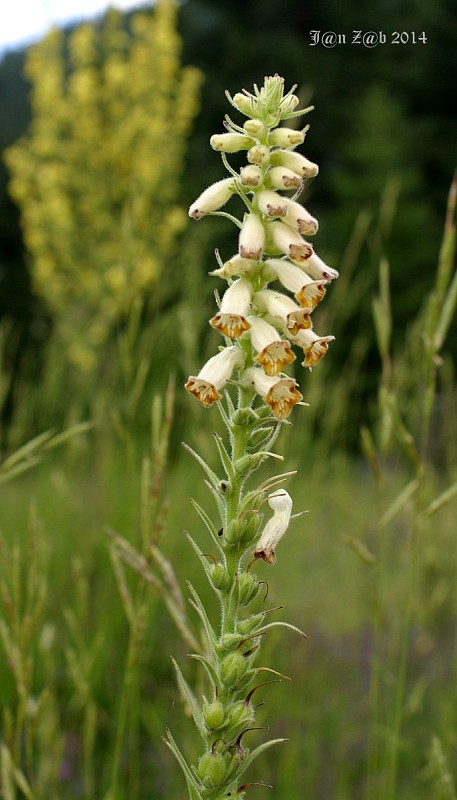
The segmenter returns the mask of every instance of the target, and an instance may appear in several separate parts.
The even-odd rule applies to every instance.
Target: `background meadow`
[[[197,686],[202,676],[185,654],[199,648],[200,630],[186,597],[188,578],[212,601],[183,530],[210,547],[189,498],[212,508],[200,472],[180,443],[184,439],[217,466],[211,431],[220,424],[212,410],[204,411],[182,390],[183,382],[215,348],[218,335],[206,324],[213,306],[215,247],[225,260],[235,252],[236,233],[226,220],[187,221],[187,207],[205,185],[223,176],[219,157],[209,148],[209,135],[222,131],[226,88],[234,92],[277,72],[296,87],[303,103],[315,103],[305,153],[321,166],[302,199],[321,223],[315,248],[340,274],[315,325],[337,336],[325,360],[300,380],[309,408],[296,409],[280,440],[295,508],[309,512],[294,522],[278,550],[278,564],[257,569],[269,586],[268,606],[284,605],[286,618],[308,632],[307,643],[275,631],[264,645],[264,660],[293,680],[271,688],[260,724],[291,740],[258,761],[248,777],[273,784],[276,798],[304,797],[316,800],[453,800],[457,797],[456,544],[457,475],[455,207],[455,120],[448,114],[456,25],[450,1],[348,4],[245,2],[243,18],[233,3],[187,0],[178,7],[164,0],[152,11],[123,16],[111,11],[95,24],[51,34],[29,52],[9,53],[0,64],[0,94],[3,106],[0,223],[1,460],[0,465],[0,708],[0,796],[6,799],[135,800],[183,797],[183,780],[161,739],[168,724],[192,756],[193,732],[174,679],[170,657],[175,654]],[[353,28],[426,32],[427,42],[366,50],[349,44],[329,50],[308,47],[310,29],[351,33]]]

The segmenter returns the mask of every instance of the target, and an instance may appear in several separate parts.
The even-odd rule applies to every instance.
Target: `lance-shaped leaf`
[[[202,723],[202,714],[199,705],[191,688],[185,679],[181,670],[175,659],[171,657],[172,662],[176,672],[177,680],[180,689],[183,696],[186,700],[188,704],[196,726],[202,736],[206,740],[206,731]]]
[[[233,466],[232,461],[220,435],[215,431],[214,437],[221,461],[226,473],[228,479],[233,480],[235,473]]]
[[[308,636],[300,629],[294,625],[286,622],[280,621],[274,621],[260,628],[255,630],[255,635],[260,635],[266,632],[270,629],[274,627],[281,627],[290,629],[299,634],[302,638],[308,639]]]
[[[203,800],[200,783],[191,770],[185,758],[178,747],[169,729],[166,729],[166,737],[164,741],[174,755],[180,766],[184,774],[189,791],[192,800]]]
[[[219,551],[223,556],[223,550],[220,543],[216,528],[206,511],[202,508],[198,502],[191,498],[191,503],[197,513],[205,525]]]
[[[273,746],[288,741],[288,738],[280,738],[276,739],[270,740],[261,744],[253,750],[246,755],[242,763],[238,769],[239,769],[237,776],[238,779],[254,761],[254,760],[264,752]]]
[[[188,445],[183,441],[182,445],[196,460],[200,465],[208,477],[211,484],[215,487],[220,483],[220,479],[218,477],[201,456]]]
[[[198,594],[190,582],[188,581],[188,586],[193,597],[189,601],[197,612],[201,620],[210,646],[213,651],[215,651],[217,647],[217,637],[206,613],[206,611]]]
[[[216,689],[220,690],[220,682],[217,674],[213,666],[208,659],[199,654],[193,653],[188,656],[189,657],[200,662],[204,667],[207,673],[213,688],[214,692],[216,692]]]

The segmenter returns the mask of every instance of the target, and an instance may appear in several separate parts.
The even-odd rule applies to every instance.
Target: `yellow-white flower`
[[[190,376],[185,385],[186,390],[195,396],[204,407],[209,407],[215,402],[220,399],[219,391],[227,382],[231,377],[234,370],[242,367],[244,362],[244,358],[242,350],[236,346],[226,348],[216,355],[209,359],[200,371],[197,376]]]
[[[337,270],[328,266],[314,251],[307,261],[304,267],[309,274],[314,278],[318,280],[323,280],[330,282],[340,276]]]
[[[270,132],[268,139],[268,145],[283,148],[292,148],[300,145],[304,142],[305,136],[305,132],[300,130],[283,127],[279,127]]]
[[[254,140],[249,136],[238,133],[224,133],[211,136],[210,141],[211,147],[215,150],[228,153],[238,152],[242,150],[247,150],[255,144]]]
[[[240,171],[240,180],[242,185],[248,187],[256,187],[260,185],[263,179],[263,175],[262,171],[259,166],[252,164],[243,167]]]
[[[245,214],[239,238],[239,255],[243,258],[258,260],[262,255],[265,243],[265,231],[262,223],[260,219],[256,214],[249,213]]]
[[[252,283],[245,278],[241,277],[232,284],[226,291],[223,296],[219,312],[210,320],[210,324],[228,338],[237,338],[250,327],[249,323],[246,319],[251,307],[252,289]]]
[[[303,207],[298,203],[288,198],[284,198],[286,209],[286,214],[284,220],[284,222],[297,230],[300,234],[309,235],[314,235],[318,229],[318,221]]]
[[[287,150],[280,149],[278,150],[274,150],[271,155],[271,164],[289,168],[294,172],[304,178],[313,177],[317,175],[319,170],[318,165],[308,159],[299,153],[297,153]]]
[[[317,334],[312,330],[300,330],[292,341],[303,348],[304,358],[302,366],[311,368],[317,364],[323,356],[327,353],[329,344],[335,337],[330,335],[322,337]]]
[[[267,173],[267,179],[273,189],[285,190],[296,189],[300,189],[303,183],[302,177],[289,168],[281,166],[272,166]]]
[[[287,212],[287,205],[285,200],[282,196],[271,190],[261,190],[257,195],[258,208],[262,213],[271,218],[280,217],[285,217]]]
[[[268,520],[257,544],[253,554],[255,558],[261,558],[269,564],[276,564],[276,556],[275,549],[278,543],[285,533],[289,525],[290,517],[292,509],[292,500],[289,494],[285,490],[281,489],[269,496],[268,501],[270,507],[273,511],[272,517]]]
[[[293,292],[301,307],[311,311],[324,296],[326,292],[325,285],[326,281],[322,280],[319,281],[313,280],[300,268],[286,260],[276,259],[266,259],[264,269],[264,275],[269,280],[278,279],[285,288]]]
[[[270,407],[275,417],[280,420],[286,418],[290,413],[295,404],[302,401],[303,397],[296,387],[297,387],[296,381],[290,378],[279,378],[266,375],[262,369],[253,367],[244,371],[241,377],[244,384],[254,389]]]
[[[312,246],[301,237],[297,231],[280,221],[275,221],[268,224],[268,233],[272,243],[276,249],[288,256],[295,262],[299,264],[305,264],[312,254],[313,250]]]
[[[311,328],[312,324],[310,316],[310,310],[296,305],[292,299],[286,295],[268,289],[264,289],[256,293],[253,298],[253,303],[260,311],[265,313],[277,323],[288,335],[295,335],[299,330]]]
[[[249,149],[247,153],[247,159],[250,164],[258,165],[262,165],[266,164],[269,160],[270,156],[270,149],[264,145],[258,144]]]
[[[206,214],[212,213],[222,207],[230,198],[235,190],[235,186],[233,176],[216,182],[211,185],[206,189],[202,193],[189,208],[189,216],[197,220]]]
[[[281,338],[276,329],[265,320],[252,314],[247,319],[250,326],[249,334],[251,339],[252,344],[257,353],[255,360],[261,365],[265,373],[270,376],[274,376],[280,373],[285,366],[293,362],[296,357],[292,350],[289,342]]]
[[[242,275],[250,273],[258,267],[257,263],[250,259],[243,258],[237,254],[230,259],[223,263],[221,267],[210,272],[209,275],[219,277],[226,279],[235,275]]]

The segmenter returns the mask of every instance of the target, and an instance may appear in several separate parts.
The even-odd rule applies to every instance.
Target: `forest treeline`
[[[329,370],[341,373],[356,335],[363,341],[356,392],[365,398],[375,391],[374,370],[378,368],[370,297],[376,292],[380,257],[389,260],[395,337],[400,340],[432,284],[443,227],[446,198],[455,165],[457,119],[452,110],[452,93],[457,81],[457,21],[453,1],[393,0],[381,4],[370,0],[361,5],[355,0],[340,4],[332,0],[305,3],[301,0],[246,0],[241,8],[229,0],[186,0],[179,5],[177,26],[182,42],[181,63],[201,70],[200,108],[187,139],[185,161],[177,201],[185,209],[206,184],[223,176],[219,156],[207,146],[210,134],[221,131],[226,107],[225,89],[234,92],[262,82],[265,75],[280,73],[289,87],[295,83],[302,102],[315,105],[306,142],[306,154],[320,165],[319,178],[311,184],[306,201],[321,223],[316,245],[327,262],[338,268],[349,262],[352,273],[346,298],[339,295],[338,302],[346,308],[335,319],[337,337]],[[7,386],[3,398],[3,418],[6,429],[14,417],[21,381],[36,387],[53,323],[52,310],[33,292],[18,210],[8,191],[9,173],[2,157],[0,168],[0,315],[3,320],[3,367]],[[212,286],[200,282],[215,265],[211,255],[217,247],[226,258],[232,254],[234,232],[222,221],[207,225],[204,221],[183,231],[177,252],[167,266],[168,285],[153,308],[159,334],[178,349],[166,321],[178,306],[181,322],[183,302],[211,302]],[[24,75],[25,51],[7,52],[0,64],[0,100],[2,111],[0,146],[2,153],[25,134],[30,120],[29,86]],[[202,326],[190,334],[176,366],[184,374],[191,368],[195,348],[203,349],[211,331]],[[385,32],[386,41],[373,48],[352,42],[352,31]],[[335,47],[313,46],[310,31],[332,31],[341,36]],[[156,364],[155,385],[166,384],[167,364]],[[393,32],[405,33],[394,43]]]

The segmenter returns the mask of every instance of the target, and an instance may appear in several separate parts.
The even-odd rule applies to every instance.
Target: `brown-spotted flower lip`
[[[283,368],[294,361],[296,357],[292,350],[289,342],[281,338],[277,330],[269,322],[264,319],[250,314],[248,321],[250,325],[250,329],[249,333],[253,347],[257,351],[257,355],[254,360],[261,365],[265,373],[270,376],[274,376],[282,372]]]
[[[315,366],[328,351],[329,343],[334,340],[335,336],[320,336],[312,330],[300,330],[294,338],[294,343],[303,348],[304,358],[302,366],[309,368]]]
[[[224,349],[216,355],[209,359],[200,371],[197,376],[190,376],[185,385],[186,390],[195,396],[204,407],[209,407],[220,398],[219,390],[224,386],[231,377],[235,369],[240,369],[244,363],[244,354],[239,346],[235,345]]]
[[[267,280],[279,280],[283,286],[294,294],[301,307],[312,311],[321,299],[325,296],[326,290],[325,286],[326,281],[322,279],[316,281],[309,277],[306,272],[295,264],[286,259],[267,259],[264,263],[264,274]]]
[[[220,332],[229,338],[237,338],[251,327],[245,318],[250,311],[252,294],[252,283],[244,277],[240,277],[230,285],[223,296],[219,312],[210,320],[210,324]]]
[[[253,388],[262,398],[266,404],[270,406],[272,412],[278,420],[283,420],[289,415],[294,405],[302,401],[303,397],[297,387],[296,380],[286,377],[273,377],[266,375],[262,368],[252,367],[245,370],[241,375],[241,379],[244,384]]]

